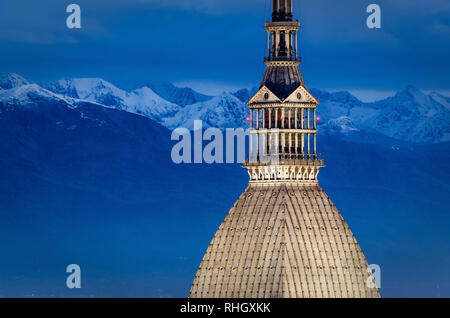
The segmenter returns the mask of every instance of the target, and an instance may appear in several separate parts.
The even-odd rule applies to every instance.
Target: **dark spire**
[[[273,0],[273,4],[272,19],[273,22],[286,21],[293,21],[293,19],[292,0]]]

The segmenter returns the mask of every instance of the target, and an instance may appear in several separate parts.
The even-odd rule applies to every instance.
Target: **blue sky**
[[[108,1],[90,0],[44,0],[40,1],[4,0],[0,4],[0,73],[15,72],[36,81],[46,81],[66,77],[101,77],[125,88],[133,88],[151,81],[165,80],[194,87],[204,92],[210,92],[258,85],[264,70],[263,57],[266,51],[266,34],[263,23],[270,18],[271,0],[112,0]],[[450,91],[450,0],[394,0],[384,1],[341,0],[294,0],[295,15],[301,22],[300,46],[303,59],[302,69],[307,86],[331,90],[349,90],[367,98],[389,94],[410,84],[426,90]],[[71,3],[80,4],[82,11],[82,30],[69,30],[65,24],[66,16],[65,7]],[[382,8],[382,29],[370,30],[365,26],[367,5],[376,2]]]

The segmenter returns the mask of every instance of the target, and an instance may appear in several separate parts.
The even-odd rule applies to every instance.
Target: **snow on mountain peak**
[[[411,85],[409,85],[403,90],[399,92],[391,98],[394,100],[398,101],[400,105],[410,106],[414,103],[417,104],[413,106],[425,106],[429,105],[430,101],[430,96],[427,95],[419,89]]]
[[[428,95],[413,86],[409,86],[390,98],[373,103],[372,107],[379,110],[378,114],[369,119],[363,123],[365,128],[374,130],[389,137],[412,142],[440,142],[445,141],[445,136],[450,130],[450,113],[447,107],[446,107]]]
[[[184,127],[192,130],[193,126],[194,120],[202,120],[204,128],[213,127],[224,129],[229,128],[237,128],[241,127],[245,128],[248,124],[246,120],[249,111],[247,105],[237,98],[228,92],[224,92],[210,100],[190,105],[181,109],[175,116],[164,121],[164,125],[172,129],[179,127]]]
[[[30,82],[24,78],[17,74],[13,73],[10,73],[0,76],[0,89],[2,89],[6,90],[18,87],[25,85],[30,84]]]
[[[254,87],[250,89],[245,88],[237,91],[233,93],[233,95],[243,102],[245,103],[247,102],[257,93],[258,89],[257,87]]]
[[[433,92],[429,94],[434,100],[442,105],[449,111],[450,111],[450,97],[445,96],[439,93]]]
[[[49,101],[64,102],[67,106],[72,107],[74,103],[73,99],[59,95],[47,90],[36,84],[27,84],[18,86],[11,89],[7,90],[0,91],[0,100],[5,106],[9,106],[11,108],[22,107],[29,108],[44,100],[48,102]]]
[[[96,102],[108,106],[120,106],[123,102],[126,92],[114,86],[114,85],[99,78],[76,78],[72,79],[61,79],[56,82],[46,85],[46,88],[56,93],[67,96],[92,102]]]
[[[382,100],[370,103],[363,103],[347,93],[330,93],[312,89],[310,90],[313,95],[319,98],[318,114],[324,124],[319,127],[319,133],[322,128],[330,133],[344,133],[349,131],[349,127],[363,131],[380,133],[391,138],[418,143],[433,143],[449,141],[450,129],[450,99],[437,93],[427,94],[415,87],[410,85],[393,96]],[[344,117],[352,123],[344,121]]]
[[[50,83],[47,87],[54,92],[80,99],[98,103],[107,106],[137,114],[146,116],[156,121],[161,122],[165,117],[173,115],[180,107],[165,100],[159,96],[146,86],[131,92],[127,92],[100,78],[75,78],[73,79],[63,79],[54,83]]]
[[[41,99],[64,101],[69,107],[81,101],[85,101],[145,116],[158,122],[171,129],[178,127],[193,129],[194,120],[202,120],[204,128],[215,127],[223,129],[228,128],[248,127],[247,119],[249,112],[248,106],[244,103],[251,91],[243,90],[233,93],[225,92],[217,96],[189,105],[182,105],[170,102],[150,88],[145,86],[130,92],[125,91],[100,78],[85,78],[65,79],[46,85],[45,89],[35,84],[31,84],[17,74],[9,74],[0,78],[0,103],[9,106],[14,104],[31,106]],[[323,131],[333,134],[344,134],[357,131],[378,133],[395,139],[420,143],[433,143],[450,141],[450,98],[437,93],[425,93],[413,86],[409,86],[393,96],[373,103],[363,103],[348,92],[338,92],[332,93],[311,89],[310,92],[319,99],[318,115],[321,119],[319,123],[319,133]],[[183,97],[182,93],[187,91],[175,91],[173,98]],[[188,94],[191,101],[192,94]]]
[[[182,107],[209,100],[213,98],[212,96],[208,96],[197,92],[191,88],[185,87],[178,87],[173,84],[169,82],[153,82],[146,85],[157,94],[166,100],[178,105]]]
[[[161,122],[165,117],[172,116],[181,108],[177,105],[169,102],[157,95],[154,91],[147,87],[143,87],[126,94],[124,98],[124,103],[127,107],[127,111],[146,116],[151,118],[159,122]]]
[[[356,128],[354,123],[353,122],[350,118],[345,116],[341,116],[341,117],[329,120],[325,125],[321,126],[321,129],[324,129],[324,131],[330,133],[334,134],[337,133],[341,133],[346,134],[352,132],[360,130]]]

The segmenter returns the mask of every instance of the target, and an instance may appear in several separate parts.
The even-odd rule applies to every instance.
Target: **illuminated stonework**
[[[249,100],[251,148],[249,158],[244,165],[248,170],[250,178],[249,185],[232,208],[209,245],[194,280],[189,297],[214,298],[246,298],[263,297],[267,298],[336,297],[380,297],[378,289],[372,287],[373,277],[366,260],[353,234],[335,206],[318,184],[319,169],[325,165],[317,151],[317,123],[316,108],[319,103],[307,90],[298,66],[300,62],[297,51],[297,34],[301,23],[292,21],[292,0],[273,0],[273,21],[265,24],[268,34],[268,55],[265,59],[267,67],[259,91]]]
[[[208,248],[193,283],[190,296],[194,298],[265,298],[340,297],[379,297],[378,290],[369,288],[366,283],[370,276],[367,270],[368,265],[362,252],[345,221],[323,190],[317,185],[306,185],[302,183],[275,183],[250,184],[232,208],[220,227]]]

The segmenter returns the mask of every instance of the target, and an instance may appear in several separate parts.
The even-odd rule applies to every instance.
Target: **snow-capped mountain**
[[[17,74],[13,73],[8,73],[10,74],[1,75],[0,78],[0,90],[5,90],[10,89],[24,85],[31,84],[26,79]]]
[[[364,108],[364,103],[359,100],[348,92],[339,92],[331,93],[324,91],[316,89],[309,89],[310,93],[320,102],[318,109],[318,113],[320,116],[320,121],[325,123],[332,119],[335,119],[344,116],[349,116],[352,109]]]
[[[63,103],[66,107],[72,107],[76,104],[76,100],[70,97],[66,97],[61,95],[56,94],[50,91],[43,88],[36,84],[26,84],[24,85],[18,86],[10,88],[11,89],[0,90],[0,102],[5,109],[19,108],[33,110],[40,110],[36,106],[43,102],[51,103],[55,102],[59,102]]]
[[[123,100],[121,99],[125,94],[125,92],[117,88],[113,85],[99,78],[78,78],[73,79],[61,79],[57,82],[53,82],[43,85],[47,89],[57,94],[74,98],[99,102],[105,105],[113,105]]]
[[[429,143],[445,142],[450,141],[450,117],[449,98],[436,93],[426,94],[414,87],[409,86],[394,96],[386,99],[371,103],[363,103],[347,92],[329,93],[311,89],[312,94],[318,97],[320,103],[318,107],[319,125],[319,132],[325,132],[346,133],[359,130],[378,133],[392,138],[410,142]],[[342,128],[337,126],[342,123]]]
[[[327,123],[327,124],[322,126],[323,132],[325,132],[331,134],[347,134],[351,132],[355,132],[360,130],[355,127],[355,125],[353,122],[350,118],[345,116],[341,116],[341,117],[333,119],[330,119]]]
[[[185,87],[177,87],[169,82],[153,82],[147,85],[147,86],[157,94],[166,100],[183,107],[187,105],[191,105],[199,102],[203,102],[212,99],[213,97],[202,94],[195,91],[191,88]]]
[[[203,127],[231,128],[248,127],[248,107],[245,103],[256,90],[243,89],[233,93],[224,93],[213,98],[203,95],[196,95],[193,90],[180,89],[169,85],[160,85],[158,91],[173,100],[178,99],[180,104],[175,104],[161,97],[150,88],[146,87],[127,92],[99,78],[64,79],[45,85],[45,89],[38,85],[34,84],[16,74],[9,74],[0,78],[0,99],[9,105],[33,105],[34,100],[41,98],[54,99],[61,99],[68,105],[75,105],[80,102],[85,101],[145,116],[171,129],[178,127],[193,129],[193,120],[203,120]],[[426,94],[413,86],[409,86],[392,97],[372,103],[363,103],[348,92],[338,92],[332,93],[310,88],[312,95],[318,98],[319,134],[338,134],[373,133],[408,142],[423,143],[434,143],[450,141],[450,98],[437,93]],[[205,100],[191,104],[188,103],[199,98]]]
[[[239,90],[233,93],[232,94],[240,100],[245,103],[249,101],[256,93],[258,91],[257,87],[253,87],[252,89],[247,89],[247,88]]]
[[[170,117],[179,111],[180,106],[167,101],[159,96],[146,86],[131,92],[127,92],[99,78],[76,78],[74,79],[62,79],[56,82],[46,85],[46,88],[58,94],[101,104],[148,117],[158,122],[162,122],[166,117]]]
[[[378,114],[368,119],[363,123],[366,129],[372,129],[387,136],[392,138],[414,142],[441,142],[450,141],[450,110],[444,105],[435,100],[433,96],[425,94],[416,88],[409,85],[406,89],[387,99],[373,103],[373,107],[379,110]]]
[[[450,97],[445,96],[441,94],[434,92],[433,91],[430,95],[434,100],[444,106],[450,111]]]
[[[204,128],[213,127],[224,129],[229,128],[245,127],[248,126],[246,119],[249,113],[248,106],[230,93],[226,92],[205,102],[197,103],[181,109],[175,116],[166,119],[162,124],[169,128],[173,129],[178,127],[182,127],[190,129],[194,129],[194,120],[202,120]]]

